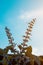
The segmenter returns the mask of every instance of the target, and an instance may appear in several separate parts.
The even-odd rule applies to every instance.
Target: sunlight
[[[37,9],[39,10],[35,10],[28,12],[23,11],[25,12],[18,17],[21,19],[28,19],[32,17],[35,17],[33,18],[37,17],[41,16],[39,17],[43,16],[43,9]]]

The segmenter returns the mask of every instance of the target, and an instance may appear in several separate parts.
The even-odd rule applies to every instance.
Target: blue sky
[[[5,25],[6,26],[11,30],[12,35],[14,38],[14,42],[17,42],[15,43],[20,44],[21,43],[23,38],[21,37],[26,34],[25,33],[25,32],[27,28],[28,24],[28,22],[29,22],[34,18],[36,18],[36,22],[33,29],[32,34],[31,40],[28,42],[28,45],[31,45],[33,49],[33,54],[39,55],[43,55],[43,0],[0,0],[0,48],[4,48],[8,45],[9,45],[7,37],[4,29],[5,29]]]

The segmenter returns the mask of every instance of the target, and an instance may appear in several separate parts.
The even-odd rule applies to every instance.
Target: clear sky
[[[5,31],[5,26],[7,26],[11,31],[12,35],[14,38],[14,42],[18,44],[20,44],[21,43],[23,38],[21,37],[26,34],[25,33],[25,32],[27,28],[28,25],[28,21],[29,22],[34,18],[36,18],[36,20],[35,24],[33,28],[31,39],[28,43],[28,45],[31,45],[33,49],[33,54],[39,55],[43,55],[43,0],[0,0],[0,48],[4,48],[9,44],[8,41]]]

